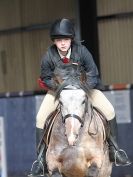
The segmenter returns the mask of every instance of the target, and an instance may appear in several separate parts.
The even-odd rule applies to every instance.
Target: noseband
[[[82,127],[84,123],[83,121],[78,115],[74,114],[69,114],[65,115],[63,118],[62,116],[63,122],[64,124],[65,122],[65,120],[70,117],[72,117],[78,119],[81,124]]]

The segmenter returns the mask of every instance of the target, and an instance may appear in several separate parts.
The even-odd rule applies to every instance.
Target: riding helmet
[[[50,30],[50,34],[51,40],[58,39],[56,38],[61,38],[65,37],[73,39],[75,35],[74,27],[72,22],[68,19],[59,19],[55,21],[52,25]]]

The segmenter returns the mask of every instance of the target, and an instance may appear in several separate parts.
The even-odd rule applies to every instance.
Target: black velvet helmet
[[[73,39],[75,35],[74,27],[72,22],[68,19],[58,19],[60,20],[56,20],[52,25],[50,31],[50,36],[52,40],[59,38],[65,38],[63,37],[68,38],[69,38]]]

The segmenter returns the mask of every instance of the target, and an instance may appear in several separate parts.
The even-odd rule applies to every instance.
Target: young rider
[[[86,73],[87,77],[87,81],[91,87],[91,99],[92,105],[98,109],[106,118],[110,127],[110,136],[108,137],[108,141],[110,153],[110,159],[113,163],[116,157],[116,162],[122,165],[129,165],[130,163],[126,153],[122,153],[117,144],[116,125],[116,121],[115,112],[113,107],[109,101],[99,89],[100,82],[98,70],[92,56],[86,47],[80,43],[75,41],[75,34],[74,27],[72,23],[69,19],[59,19],[54,22],[51,28],[50,33],[51,40],[53,41],[53,45],[48,48],[48,50],[42,59],[41,66],[41,75],[40,77],[42,81],[48,89],[48,91],[41,105],[36,118],[36,134],[37,144],[38,144],[42,135],[43,131],[44,124],[47,118],[56,108],[58,104],[58,101],[54,102],[54,90],[57,89],[52,77],[54,69],[60,65],[64,65],[69,62],[75,62],[81,65],[84,69]],[[36,176],[42,174],[42,172],[39,168],[32,170],[31,176]],[[45,159],[44,164],[45,166]]]

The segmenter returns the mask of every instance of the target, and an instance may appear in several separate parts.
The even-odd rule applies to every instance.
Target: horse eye
[[[59,102],[62,107],[63,105],[63,104],[60,100]]]
[[[83,100],[82,104],[85,104],[85,100]]]

